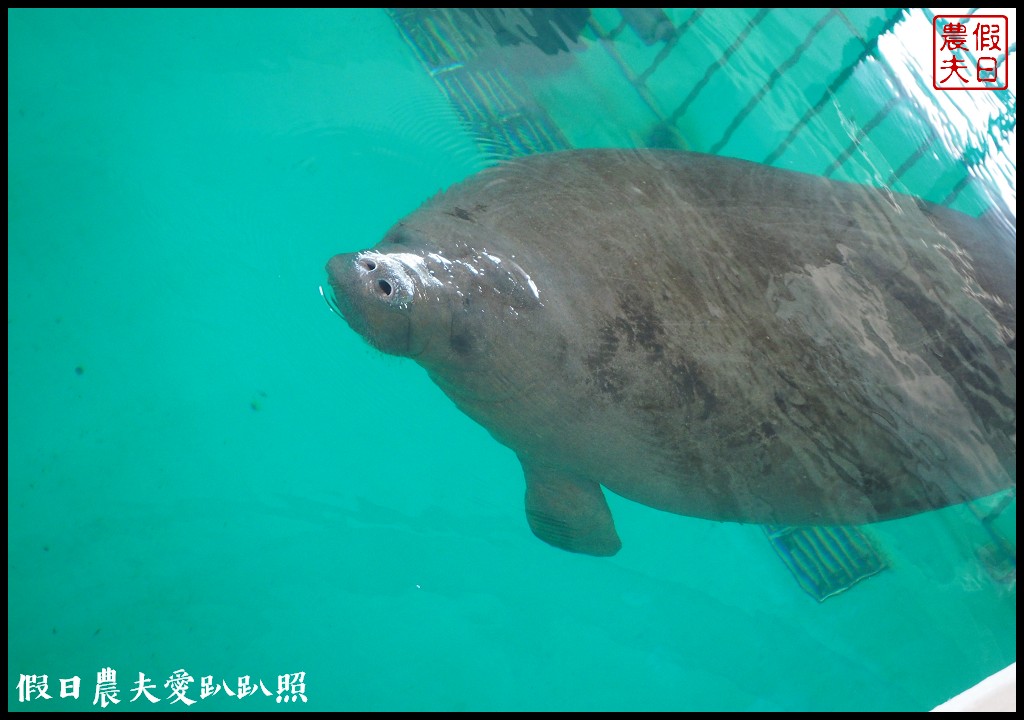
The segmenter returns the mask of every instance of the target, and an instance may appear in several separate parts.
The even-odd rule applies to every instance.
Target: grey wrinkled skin
[[[1016,318],[1015,231],[905,196],[735,160],[675,151],[594,151],[534,155],[481,173],[432,199],[392,228],[373,250],[333,257],[326,268],[339,306],[349,324],[379,350],[416,359],[461,409],[517,453],[525,469],[527,517],[536,535],[560,548],[599,555],[614,554],[620,545],[600,487],[656,509],[714,520],[790,524],[857,524],[896,518],[965,501],[1015,486]]]

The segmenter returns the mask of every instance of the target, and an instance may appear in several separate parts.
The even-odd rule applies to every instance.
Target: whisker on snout
[[[344,317],[339,309],[333,296],[325,292],[322,284],[319,288],[319,292],[332,312],[340,318],[344,319]]]

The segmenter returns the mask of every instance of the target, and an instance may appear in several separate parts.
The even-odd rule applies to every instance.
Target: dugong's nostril
[[[387,280],[381,279],[377,281],[377,285],[382,294],[386,297],[390,297],[393,292],[392,286]]]
[[[359,260],[359,262],[365,269],[369,271],[373,271],[376,267],[376,263],[372,260],[364,258]]]

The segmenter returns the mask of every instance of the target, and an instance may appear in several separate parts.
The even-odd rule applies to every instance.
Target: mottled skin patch
[[[358,270],[349,255],[333,258],[328,269],[340,308],[353,326],[384,351],[414,357],[454,401],[520,457],[527,479],[527,514],[534,533],[554,545],[579,552],[611,555],[620,545],[599,486],[658,509],[717,520],[798,524],[853,524],[899,517],[989,494],[1015,485],[1016,308],[1015,231],[901,195],[729,159],[668,151],[582,151],[529,157],[482,173],[430,201],[397,225],[377,247],[382,268]],[[420,283],[409,303],[381,295],[379,281],[392,272]]]

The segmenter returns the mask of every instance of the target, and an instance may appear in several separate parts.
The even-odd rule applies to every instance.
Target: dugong
[[[677,151],[584,150],[535,155],[485,170],[432,199],[396,224],[373,249],[332,257],[326,267],[338,311],[376,349],[416,360],[457,406],[518,455],[526,476],[526,518],[537,537],[566,551],[613,555],[621,546],[602,488],[662,511],[721,521],[805,525],[864,524],[939,508],[1015,486],[1016,230],[903,195],[727,158]]]

